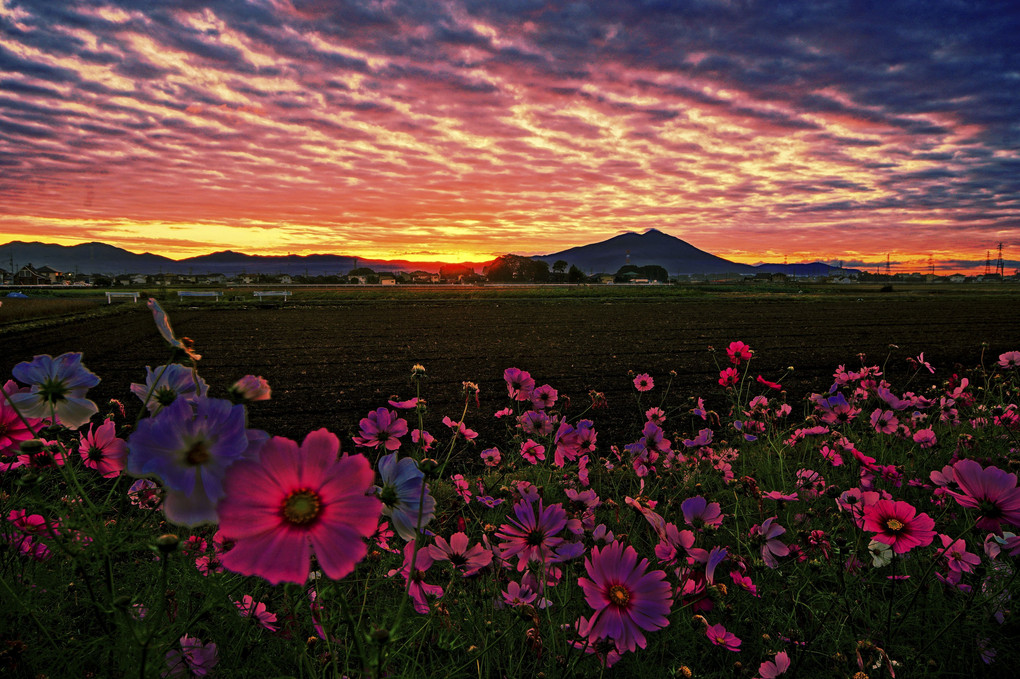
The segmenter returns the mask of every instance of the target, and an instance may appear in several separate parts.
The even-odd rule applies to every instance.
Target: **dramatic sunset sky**
[[[927,270],[930,256],[942,272],[983,266],[1002,241],[1007,273],[1020,264],[1020,2],[942,0],[834,1],[621,0],[561,2],[532,0],[0,0],[0,242],[29,239],[70,245],[91,240],[177,258],[229,249],[255,254],[332,253],[391,259],[480,262],[504,253],[545,254],[653,227],[723,257],[739,262],[833,260],[874,269],[889,256],[899,269]]]

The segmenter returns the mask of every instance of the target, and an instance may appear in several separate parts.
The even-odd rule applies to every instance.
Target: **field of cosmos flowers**
[[[258,375],[242,375],[217,399],[203,375],[202,339],[179,336],[157,300],[149,300],[151,332],[167,344],[121,398],[92,400],[100,381],[82,353],[43,354],[15,365],[0,402],[0,602],[0,673],[14,677],[421,677],[879,677],[1010,676],[1019,659],[1017,615],[1020,497],[1016,473],[1020,443],[1020,350],[996,352],[972,366],[943,366],[921,352],[908,358],[905,380],[891,384],[885,364],[834,365],[824,388],[789,402],[789,372],[775,370],[738,336],[710,354],[715,364],[699,398],[678,391],[670,374],[636,373],[628,377],[627,398],[609,403],[599,390],[568,399],[525,364],[506,366],[483,406],[478,382],[462,382],[456,411],[432,409],[428,365],[407,364],[406,393],[380,398],[348,436],[313,426],[294,439],[260,429],[257,406],[277,387]],[[599,424],[610,413],[633,422],[625,439],[608,441]]]

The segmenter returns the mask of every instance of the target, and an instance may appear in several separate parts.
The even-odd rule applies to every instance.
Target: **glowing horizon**
[[[570,5],[529,0],[514,6],[458,0],[435,7],[401,1],[378,6],[353,1],[269,0],[153,8],[141,0],[54,0],[43,10],[34,2],[0,0],[0,241],[95,242],[177,259],[230,249],[252,255],[331,253],[374,259],[439,262],[488,261],[501,254],[549,254],[653,227],[734,263],[837,261],[872,270],[890,258],[900,270],[978,272],[1002,242],[1008,271],[1020,265],[1018,74],[1002,57],[1013,48],[1020,7],[959,10],[948,2],[918,13],[886,6],[862,15],[801,2],[795,28],[782,8],[767,6],[748,11],[721,0],[672,9],[605,2]]]

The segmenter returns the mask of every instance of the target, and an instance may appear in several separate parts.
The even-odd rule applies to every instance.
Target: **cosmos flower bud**
[[[232,399],[236,402],[251,402],[269,400],[271,397],[271,389],[267,381],[260,376],[246,375],[240,379],[231,387],[230,392]]]
[[[179,539],[177,535],[168,533],[158,537],[156,541],[156,545],[160,552],[167,554],[176,551],[179,544]]]

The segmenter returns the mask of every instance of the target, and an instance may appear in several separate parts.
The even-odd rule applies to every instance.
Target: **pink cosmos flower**
[[[166,653],[165,658],[168,668],[161,676],[168,677],[202,677],[208,675],[218,661],[217,648],[215,643],[204,644],[198,639],[185,635],[179,639],[181,650],[171,650]]]
[[[899,425],[899,421],[896,417],[893,411],[889,410],[875,409],[870,417],[871,423],[877,433],[890,434],[895,433]]]
[[[520,585],[516,582],[511,581],[502,593],[503,601],[506,605],[516,608],[532,603],[536,600],[537,594],[528,587]]]
[[[759,679],[773,679],[786,672],[791,665],[790,659],[785,651],[780,651],[775,657],[774,661],[766,661],[762,663],[759,668]]]
[[[79,452],[86,466],[97,470],[105,478],[112,478],[118,476],[125,467],[128,450],[126,441],[117,437],[115,431],[115,423],[108,418],[102,425],[94,429],[90,424],[89,433],[80,435]]]
[[[966,543],[962,538],[954,541],[951,536],[943,534],[938,534],[944,548],[939,552],[947,560],[947,564],[950,570],[958,573],[963,572],[973,572],[974,567],[980,564],[980,557],[976,554],[967,551]]]
[[[504,380],[506,381],[509,397],[519,401],[525,401],[531,399],[531,393],[535,386],[535,382],[528,372],[520,370],[516,368],[509,368],[504,371]]]
[[[399,409],[412,409],[416,408],[420,400],[417,396],[410,399],[402,401],[392,399],[387,401],[391,407]]]
[[[666,413],[661,408],[653,407],[646,410],[645,415],[646,420],[654,422],[658,426],[662,427],[666,420]]]
[[[735,365],[739,365],[743,362],[751,359],[753,353],[748,345],[741,341],[735,341],[730,343],[726,351],[728,357],[731,363]]]
[[[979,517],[976,524],[979,529],[1001,534],[1001,523],[1005,522],[1020,527],[1020,488],[1017,488],[1017,476],[993,466],[983,468],[975,460],[965,459],[953,464],[953,475],[960,492],[946,491],[962,506],[978,510]]]
[[[928,427],[923,429],[917,430],[912,437],[915,442],[919,444],[922,449],[926,449],[934,447],[937,443],[937,437],[932,428]]]
[[[650,391],[654,386],[654,379],[646,373],[642,373],[634,378],[633,383],[638,392],[644,392]]]
[[[757,382],[769,388],[776,390],[782,390],[782,385],[778,383],[767,380],[761,375],[758,375],[756,379]]]
[[[555,404],[558,397],[558,393],[556,389],[547,384],[533,390],[531,396],[531,401],[534,408],[539,409],[551,408]]]
[[[1014,368],[1020,368],[1020,351],[1009,351],[1000,355],[997,365],[1005,369]]]
[[[745,575],[739,571],[731,571],[730,576],[735,585],[748,592],[753,596],[760,598],[760,595],[757,590],[756,586],[753,582],[750,577]]]
[[[435,536],[435,544],[428,547],[429,552],[433,559],[437,561],[445,560],[449,562],[466,577],[476,574],[492,562],[492,552],[479,543],[469,547],[469,540],[466,534],[462,532],[456,532],[450,537],[449,541],[439,536]]]
[[[435,439],[428,431],[421,429],[415,429],[411,431],[411,438],[412,442],[421,446],[421,450],[426,452],[431,450]]]
[[[270,631],[276,631],[278,628],[272,624],[278,620],[276,614],[268,612],[266,604],[261,602],[255,602],[251,595],[244,595],[241,601],[234,602],[241,616],[252,618],[262,627]]]
[[[647,645],[643,631],[653,631],[667,626],[672,597],[670,584],[665,581],[665,573],[660,570],[647,572],[648,560],[643,558],[639,563],[636,549],[614,542],[602,548],[593,547],[590,558],[585,558],[585,568],[589,577],[578,577],[578,584],[585,593],[586,601],[595,610],[583,627],[590,642],[606,639],[614,640],[618,652],[631,651]]]
[[[917,514],[915,508],[907,502],[881,499],[871,505],[865,506],[863,512],[864,523],[863,530],[876,533],[874,540],[890,545],[896,554],[903,554],[918,546],[928,546],[934,539],[934,521],[925,513]]]
[[[710,625],[706,627],[706,635],[712,643],[718,646],[722,646],[730,651],[739,652],[742,641],[732,633],[727,631],[721,623],[714,625]]]
[[[480,456],[487,467],[494,467],[499,465],[501,460],[501,455],[499,450],[495,447],[481,451]]]
[[[222,564],[230,570],[247,575],[259,575],[274,584],[286,581],[302,584],[308,579],[313,549],[320,569],[331,579],[342,579],[368,553],[364,539],[375,533],[382,507],[378,498],[370,494],[374,478],[372,468],[362,454],[337,459],[341,442],[324,428],[309,434],[299,448],[295,442],[281,437],[273,437],[262,447],[257,460],[244,460],[232,466],[224,480],[225,497],[219,503],[220,528],[225,538],[235,540],[235,546],[221,557]]]
[[[545,447],[537,443],[533,439],[529,439],[521,445],[521,455],[532,465],[537,464],[538,461],[545,461]]]
[[[424,583],[425,574],[435,561],[427,548],[419,548],[415,553],[415,543],[413,539],[404,546],[404,561],[402,567],[388,572],[389,577],[399,574],[404,577],[405,582],[409,581],[408,594],[412,599],[414,610],[421,614],[429,613],[429,605],[426,597],[439,598],[445,593],[441,586]],[[413,569],[411,565],[412,556],[414,560]]]
[[[397,417],[396,413],[381,407],[369,413],[367,417],[360,420],[361,435],[353,437],[357,446],[378,448],[380,445],[388,451],[396,451],[402,445],[399,439],[407,433],[408,429],[406,420]]]
[[[478,434],[477,432],[467,427],[463,421],[454,421],[448,416],[444,416],[443,421],[442,419],[443,424],[450,428],[467,440],[472,441],[477,438]]]

